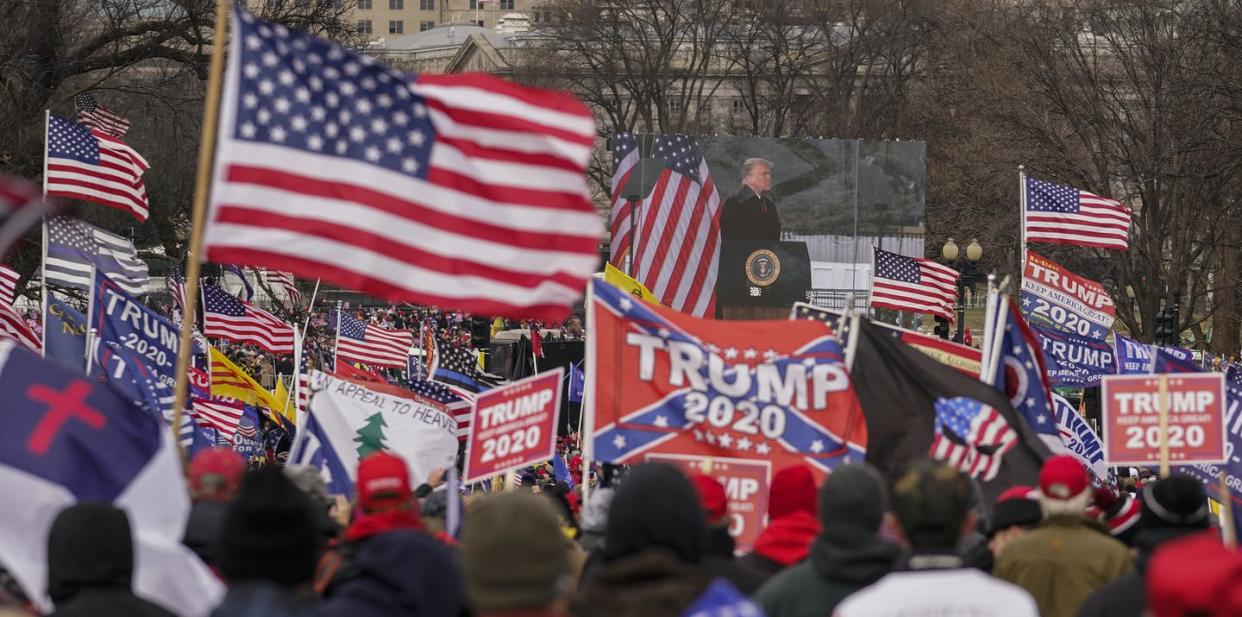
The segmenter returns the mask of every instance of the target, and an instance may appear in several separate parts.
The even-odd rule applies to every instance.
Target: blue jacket
[[[461,608],[463,585],[457,558],[450,549],[426,534],[410,530],[396,530],[378,534],[354,543],[349,550],[348,578],[334,584],[320,609],[320,615],[327,617],[440,617],[457,615]]]

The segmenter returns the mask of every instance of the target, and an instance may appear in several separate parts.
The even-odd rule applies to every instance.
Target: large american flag
[[[928,313],[953,321],[953,309],[957,295],[956,286],[960,274],[952,268],[929,259],[908,257],[873,247],[874,267],[870,297],[870,306],[906,311]]]
[[[584,172],[596,137],[591,112],[571,95],[522,87],[488,75],[409,75],[305,33],[292,31],[238,10],[234,24],[205,246],[208,260],[270,267],[328,281],[376,296],[509,317],[563,319],[596,268],[602,223],[591,202]]]
[[[333,328],[339,323],[337,343],[337,359],[349,362],[359,362],[373,366],[406,368],[410,350],[414,343],[414,333],[408,330],[389,330],[373,324],[366,324],[352,317],[344,311],[335,311],[330,316]]]
[[[77,119],[79,123],[117,138],[124,137],[129,128],[130,124],[126,118],[111,111],[99,104],[92,95],[84,93],[75,96],[74,100],[78,115]]]
[[[640,207],[631,243],[633,247],[632,276],[644,284],[664,305],[695,316],[714,314],[716,280],[719,262],[719,222],[721,202],[700,147],[694,138],[683,135],[663,135],[656,138],[653,156],[664,160],[666,165],[648,197]]]
[[[128,212],[140,221],[148,219],[149,202],[141,176],[150,168],[147,161],[121,140],[49,113],[48,120],[44,178],[47,195],[67,197],[91,202]]]
[[[986,481],[995,479],[1005,454],[1017,445],[1017,433],[996,409],[979,401],[966,397],[938,398],[935,404],[936,419],[934,425],[935,435],[929,451],[931,458],[944,461],[973,477]]]
[[[0,304],[11,306],[15,299],[15,294],[16,286],[20,277],[19,273],[6,265],[0,265]]]
[[[280,354],[292,354],[294,346],[294,330],[291,325],[268,312],[249,303],[237,299],[215,285],[204,283],[202,287],[204,302],[204,332],[206,336],[242,343],[254,344],[271,353]]]
[[[612,152],[613,168],[610,191],[611,210],[610,227],[610,259],[612,264],[619,269],[625,269],[624,260],[631,246],[631,226],[635,224],[632,218],[634,204],[624,198],[621,192],[641,158],[636,137],[630,132],[615,134],[612,140]]]
[[[1128,248],[1128,232],[1131,220],[1131,210],[1118,200],[1100,196],[1074,188],[1031,178],[1025,178],[1025,233],[1027,242],[1037,242],[1067,244],[1124,250]]]

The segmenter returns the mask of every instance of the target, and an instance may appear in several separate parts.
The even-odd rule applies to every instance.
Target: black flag
[[[857,347],[853,359],[852,380],[866,420],[868,431],[867,462],[875,466],[891,480],[895,480],[913,463],[929,457],[929,449],[933,441],[937,399],[959,397],[974,399],[995,409],[1018,435],[1017,445],[1005,453],[997,477],[982,484],[986,503],[990,504],[1005,488],[1016,485],[1037,485],[1038,475],[1043,460],[1050,455],[1046,447],[1014,409],[1005,395],[994,388],[937,361],[894,337],[883,328],[860,319]]]

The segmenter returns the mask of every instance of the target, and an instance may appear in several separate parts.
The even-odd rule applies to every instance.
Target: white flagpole
[[[591,488],[590,483],[590,471],[594,456],[593,434],[595,429],[595,409],[596,371],[593,365],[596,349],[594,332],[587,330],[586,335],[583,369],[585,376],[585,390],[580,411],[582,419],[579,428],[583,470],[582,502],[585,506],[589,501]],[[586,328],[596,328],[594,294],[593,289],[597,279],[591,278],[587,284],[585,304]]]
[[[991,338],[993,334],[996,311],[998,304],[998,292],[995,274],[987,274],[987,291],[985,307],[985,317],[983,335],[981,346],[982,357],[981,362],[981,373],[989,366],[992,354]]]
[[[1008,295],[1000,294],[997,298],[995,310],[996,314],[995,325],[990,339],[985,339],[985,343],[991,348],[989,354],[989,363],[980,374],[980,381],[989,385],[996,385],[994,377],[998,368],[998,360],[1000,356],[1000,347],[1009,314],[1008,305]]]
[[[96,273],[97,267],[92,263],[90,281],[87,302],[87,318],[85,338],[85,374],[89,376],[93,366],[93,356],[92,349],[95,336],[95,332],[92,326],[93,322],[94,294],[96,290],[95,285]],[[43,329],[46,335],[46,323]],[[102,367],[106,372],[106,367]]]
[[[46,272],[48,253],[48,235],[47,218],[45,215],[42,220],[42,251],[40,272],[41,278],[41,302],[42,306],[40,318],[42,322],[41,337],[41,347],[40,352],[42,357],[46,358],[46,342],[48,322],[47,318],[48,300],[48,292]],[[46,201],[48,182],[48,163],[49,155],[48,140],[50,128],[50,110],[45,110],[45,143],[42,174],[42,196]],[[90,325],[88,320],[87,327],[88,333]]]
[[[333,361],[334,365],[332,371],[336,372],[340,363],[339,356],[339,341],[342,317],[341,308],[342,301],[338,300],[337,305],[337,319],[335,336],[334,341],[334,346]]]

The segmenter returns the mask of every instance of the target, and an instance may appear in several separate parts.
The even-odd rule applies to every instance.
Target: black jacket
[[[48,593],[55,606],[54,617],[171,617],[173,613],[135,595],[132,590],[133,560],[133,544],[128,518],[123,511],[109,504],[84,502],[70,506],[61,512],[53,523],[48,537]]]
[[[775,242],[780,239],[781,223],[776,206],[769,197],[757,195],[749,186],[744,188],[726,201],[721,216],[720,228],[722,240],[747,240],[761,242]]]
[[[705,551],[702,561],[702,569],[711,576],[724,578],[739,591],[748,596],[752,595],[767,580],[767,574],[735,556],[735,542],[728,532],[728,527],[714,524],[707,529]]]
[[[425,533],[412,530],[395,530],[377,534],[350,545],[349,567],[341,570],[349,572],[343,579],[335,582],[318,613],[324,617],[413,616],[439,617],[457,615],[460,609],[463,589],[456,556],[449,549]]]
[[[215,566],[215,548],[230,502],[218,502],[202,501],[193,504],[188,518],[182,543],[189,548],[205,563],[210,566]]]

